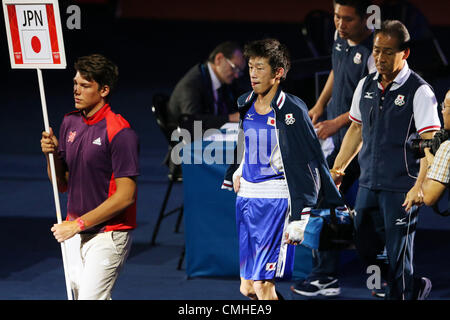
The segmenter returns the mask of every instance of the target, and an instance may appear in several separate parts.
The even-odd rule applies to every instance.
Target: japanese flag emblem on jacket
[[[403,106],[405,104],[404,95],[398,95],[394,102],[395,104],[395,105],[399,106]]]
[[[353,60],[354,63],[357,64],[361,64],[362,62],[362,54],[358,52],[357,52],[354,57]]]
[[[288,113],[290,114],[286,114],[285,117],[285,122],[287,125],[291,125],[291,124],[295,123],[295,118],[294,118],[292,113]]]

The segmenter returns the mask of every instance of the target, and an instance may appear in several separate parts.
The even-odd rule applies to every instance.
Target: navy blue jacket
[[[329,173],[329,169],[313,126],[308,114],[308,109],[304,102],[296,96],[285,93],[279,88],[272,101],[271,106],[275,114],[278,143],[281,154],[285,176],[289,191],[290,213],[290,220],[299,220],[303,209],[307,207],[316,208],[319,203],[319,196],[324,199],[320,203],[321,208],[344,206],[344,202]],[[238,98],[238,109],[240,113],[240,128],[242,131],[242,120],[249,109],[256,99],[257,95],[252,91]],[[238,167],[239,163],[231,164],[226,173],[223,188],[232,189],[232,176]],[[245,139],[239,139],[237,148],[242,148]]]
[[[333,45],[332,58],[332,66],[334,74],[334,81],[331,101],[327,107],[327,119],[333,119],[349,111],[351,106],[354,91],[360,80],[368,74],[368,60],[372,53],[373,34],[368,37],[358,45],[350,46],[346,40],[341,38],[336,31],[336,39]],[[348,128],[348,126],[343,126],[336,134],[332,136],[333,142],[338,152]]]
[[[398,192],[407,192],[414,186],[420,167],[419,159],[415,158],[412,151],[407,145],[410,138],[415,135],[419,128],[415,127],[413,106],[415,94],[420,86],[428,84],[412,70],[410,75],[404,84],[396,90],[386,90],[384,95],[378,87],[378,79],[374,79],[374,74],[370,74],[365,78],[362,89],[362,94],[359,102],[362,122],[362,134],[363,144],[358,158],[361,169],[361,174],[358,185],[375,190],[384,190]],[[433,130],[438,130],[440,126],[435,126]]]

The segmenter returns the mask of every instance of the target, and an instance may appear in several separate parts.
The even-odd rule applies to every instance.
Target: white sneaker
[[[427,299],[431,291],[432,287],[432,283],[429,278],[423,277],[422,278],[422,286],[419,292],[417,300],[423,300]]]

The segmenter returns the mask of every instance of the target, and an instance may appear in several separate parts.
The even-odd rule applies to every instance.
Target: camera
[[[415,158],[422,158],[425,156],[424,149],[426,148],[430,148],[430,152],[434,155],[438,151],[440,144],[449,139],[449,133],[445,129],[441,129],[435,133],[433,139],[412,139],[409,145],[414,154]]]

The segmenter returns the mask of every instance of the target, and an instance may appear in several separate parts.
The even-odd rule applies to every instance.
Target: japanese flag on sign
[[[65,68],[66,65],[59,12],[58,1],[54,0],[39,1],[35,0],[2,0],[10,55],[11,68],[38,68],[42,69],[47,68]]]

